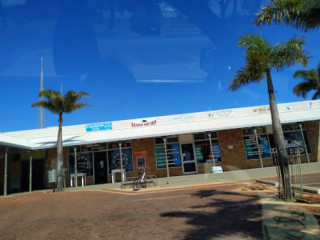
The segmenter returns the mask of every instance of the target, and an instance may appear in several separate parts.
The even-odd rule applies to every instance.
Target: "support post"
[[[7,196],[7,176],[8,178],[7,171],[7,165],[8,149],[10,148],[6,147],[5,150],[5,164],[4,168],[5,166],[4,173],[4,196]]]
[[[29,192],[32,192],[32,151],[30,151],[29,167]]]
[[[302,127],[302,123],[298,123],[302,137],[304,148],[307,160],[308,163],[310,163],[310,161],[308,151],[306,145],[304,136]]]
[[[215,167],[215,160],[214,156],[212,143],[211,132],[208,132],[207,134],[209,138],[210,146],[211,155],[213,162],[213,167]]]
[[[122,142],[119,142],[118,145],[119,145],[120,157],[120,164],[121,174],[120,172],[121,176],[121,183],[123,183],[123,169],[122,154]]]
[[[77,172],[78,174],[77,169],[77,146],[75,146],[73,147],[74,151],[74,170],[75,168],[74,173],[74,179],[75,177],[74,181],[75,187],[78,187],[78,176]]]
[[[95,186],[95,155],[93,151],[92,157],[93,159],[92,158],[93,164],[92,162],[93,166],[93,183]]]
[[[167,184],[169,184],[169,180],[170,174],[169,169],[169,165],[167,157],[167,138],[165,137],[161,138],[163,139],[165,151],[165,160],[166,164],[167,176]]]
[[[255,138],[257,146],[258,153],[260,162],[260,167],[263,168],[263,163],[260,150],[260,145],[258,141],[257,130],[255,126],[253,129],[254,130]]]

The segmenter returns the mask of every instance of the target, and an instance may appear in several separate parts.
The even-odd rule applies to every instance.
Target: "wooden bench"
[[[153,184],[153,186],[156,186],[157,184],[157,177],[154,175],[146,175],[143,183],[144,187],[147,188],[147,186]],[[126,188],[124,187],[128,186],[132,187],[134,182],[139,180],[139,177],[129,177],[127,178],[126,179],[126,180],[122,182],[121,187],[122,188]]]

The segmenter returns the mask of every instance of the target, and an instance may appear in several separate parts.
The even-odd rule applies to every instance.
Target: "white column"
[[[32,151],[30,151],[29,167],[29,192],[33,191],[32,190]]]
[[[122,184],[124,179],[123,174],[123,169],[122,154],[122,142],[119,142],[118,145],[119,145],[120,157],[120,165],[121,173],[120,171],[121,179]]]
[[[8,178],[7,171],[7,163],[8,149],[10,148],[6,147],[5,150],[5,162],[4,177],[4,196],[7,196],[7,176]]]
[[[74,183],[75,187],[78,187],[78,180],[77,165],[77,146],[75,146],[73,147],[74,151],[74,170],[75,168],[74,175]]]
[[[161,138],[163,139],[165,151],[165,160],[166,164],[167,176],[167,184],[169,184],[169,180],[170,174],[169,169],[169,165],[167,157],[167,141],[166,137]]]
[[[213,167],[215,167],[215,162],[213,150],[212,141],[211,136],[211,132],[208,132],[207,134],[209,138],[210,146],[211,154],[213,162]]]
[[[91,155],[92,153],[92,161],[93,167],[92,165],[93,171],[93,184],[95,184],[95,155],[93,151],[92,151]],[[93,150],[93,147],[92,148]]]
[[[254,130],[253,128],[254,132],[256,141],[258,153],[260,162],[260,167],[263,168],[263,163],[260,150],[260,146],[258,140],[257,131],[255,127],[254,126]]]
[[[306,145],[304,136],[302,127],[302,123],[298,123],[302,137],[304,147],[306,155],[307,161],[309,164],[310,162],[310,161]]]

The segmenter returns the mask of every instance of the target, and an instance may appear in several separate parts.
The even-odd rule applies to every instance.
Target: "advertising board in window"
[[[205,140],[203,141],[196,141],[195,144],[195,149],[197,162],[201,164],[211,164],[213,163],[211,153],[210,142],[209,140]],[[219,163],[222,162],[221,153],[219,143],[217,139],[213,139],[215,140],[212,140],[212,149],[215,161],[215,163]]]
[[[181,161],[179,144],[167,144],[167,158],[169,167],[177,167],[181,166]],[[156,156],[157,168],[166,168],[165,149],[164,145],[158,145],[160,146],[156,146]]]

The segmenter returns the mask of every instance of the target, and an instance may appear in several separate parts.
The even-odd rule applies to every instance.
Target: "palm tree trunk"
[[[58,131],[57,148],[57,171],[58,175],[57,184],[57,191],[62,191],[63,189],[63,156],[62,137],[62,121],[63,123],[62,117],[62,113],[59,113],[59,127]]]
[[[269,101],[270,109],[272,120],[273,133],[275,145],[277,149],[278,153],[278,160],[279,158],[278,164],[280,164],[280,170],[282,179],[283,187],[284,200],[288,201],[292,199],[291,189],[290,182],[290,177],[288,159],[283,132],[275,99],[273,85],[270,70],[269,68],[266,72],[267,78]]]

